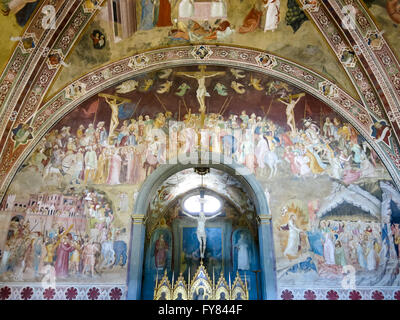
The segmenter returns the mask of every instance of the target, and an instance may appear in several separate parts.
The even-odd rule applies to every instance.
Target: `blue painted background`
[[[249,230],[244,228],[239,228],[232,233],[232,255],[233,265],[232,282],[233,282],[237,272],[238,268],[238,261],[237,257],[238,255],[238,251],[235,247],[239,239],[241,233],[244,233],[247,241],[249,254],[250,264],[250,270],[245,271],[243,270],[239,270],[239,273],[243,281],[246,279],[248,283],[249,297],[250,300],[257,300],[257,283],[258,281],[259,295],[261,299],[261,273],[258,273],[256,282],[256,275],[254,271],[260,269],[258,251],[253,237]]]
[[[189,266],[192,278],[200,263],[200,255],[199,244],[196,233],[196,228],[184,227],[182,230],[182,238],[180,251],[181,253],[180,257],[181,257],[179,269],[187,278]],[[206,228],[206,245],[205,258],[203,263],[207,268],[209,274],[212,278],[212,272],[214,267],[215,274],[219,276],[222,269],[223,257],[223,237],[222,228]]]
[[[173,243],[172,239],[172,235],[171,231],[167,228],[160,228],[155,230],[152,236],[146,251],[146,255],[144,269],[144,278],[142,290],[142,298],[146,300],[151,300],[153,299],[155,283],[157,278],[157,272],[159,281],[163,277],[165,269],[167,270],[168,274],[170,274],[172,262]],[[155,244],[161,234],[163,234],[165,240],[168,244],[168,249],[165,267],[164,270],[157,270],[155,263],[155,258],[154,254],[155,250]]]

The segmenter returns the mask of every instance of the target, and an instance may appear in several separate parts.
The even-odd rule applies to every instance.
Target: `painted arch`
[[[386,164],[394,179],[398,182],[398,168],[392,163],[393,159],[386,155],[387,149],[393,147],[393,137],[378,147],[371,137],[371,127],[377,119],[373,120],[370,114],[366,112],[362,105],[334,84],[312,71],[279,57],[263,52],[247,49],[218,46],[198,46],[193,46],[164,49],[142,53],[108,65],[86,75],[61,91],[43,106],[33,117],[31,126],[36,134],[33,140],[28,142],[28,147],[18,158],[12,157],[17,161],[16,165],[3,181],[3,191],[17,170],[42,136],[60,119],[87,98],[116,83],[130,78],[135,75],[167,66],[196,64],[235,65],[251,70],[257,70],[265,74],[272,75],[302,88],[326,103],[350,122],[374,148]],[[85,93],[72,99],[68,93],[75,86],[80,85],[84,87]],[[198,56],[198,49],[204,50],[207,54],[203,56]],[[324,92],[325,88],[329,88],[329,93]]]
[[[321,249],[321,237],[328,237],[331,244],[338,240],[344,224],[352,228],[361,228],[361,234],[368,236],[364,246],[370,254],[371,244],[388,250],[382,254],[382,268],[390,274],[396,270],[393,266],[397,253],[393,242],[396,235],[397,213],[394,185],[378,146],[373,145],[370,131],[373,121],[368,114],[362,112],[359,104],[331,83],[314,73],[276,56],[253,50],[215,46],[193,46],[147,52],[106,66],[74,82],[47,103],[54,114],[38,112],[31,125],[43,132],[32,140],[33,152],[23,163],[2,204],[3,218],[12,218],[15,211],[24,215],[38,237],[43,233],[49,238],[47,245],[51,245],[52,234],[67,232],[78,245],[88,244],[94,238],[104,251],[111,240],[126,245],[113,268],[107,269],[107,259],[101,256],[97,267],[104,285],[115,283],[130,291],[126,286],[128,243],[133,243],[129,250],[140,253],[143,249],[139,240],[144,237],[143,212],[134,211],[135,195],[154,167],[143,173],[143,166],[151,146],[159,145],[151,131],[145,135],[138,126],[137,136],[142,142],[138,144],[123,134],[130,121],[140,124],[140,116],[150,116],[144,121],[164,126],[167,115],[180,126],[178,131],[189,134],[181,142],[181,148],[197,146],[188,140],[197,120],[196,80],[182,78],[181,74],[197,73],[200,67],[225,75],[207,82],[211,97],[206,121],[212,121],[217,112],[225,118],[218,118],[222,131],[229,132],[228,127],[246,129],[249,136],[239,141],[251,143],[250,136],[257,136],[255,143],[260,146],[267,144],[279,162],[276,173],[258,160],[254,166],[252,160],[258,153],[252,150],[243,158],[240,152],[226,140],[213,140],[212,148],[229,153],[253,171],[261,189],[265,192],[264,200],[270,196],[273,234],[274,239],[278,290],[277,298],[295,283],[299,286],[311,286],[304,273],[318,278],[319,289],[337,288],[343,265],[330,262]],[[121,121],[117,127],[119,133],[110,140],[101,137],[101,127],[109,131],[111,110],[103,98],[105,94],[118,94],[129,100],[117,114]],[[291,94],[300,98],[295,123],[299,131],[293,133],[277,99]],[[85,170],[76,165],[64,165],[62,174],[52,158],[57,149],[65,153],[61,158],[84,156]],[[374,273],[363,273],[375,270],[378,259],[371,257],[369,266],[359,262],[364,285],[374,286],[377,280]],[[33,276],[24,273],[16,254],[15,264],[7,265],[3,277],[11,286],[10,269],[23,278]],[[301,236],[301,252],[287,236],[294,224],[308,236]],[[332,145],[323,152],[308,139],[316,135],[322,149],[321,139],[332,139]],[[354,160],[344,153],[328,159],[329,149],[354,149]],[[342,132],[340,139],[329,133],[327,117],[334,119],[334,126]],[[229,96],[236,97],[226,114],[219,109]],[[73,269],[67,277],[57,274],[66,286],[75,282]],[[272,234],[259,232],[260,246],[271,244],[268,240]],[[130,147],[143,146],[143,150],[134,153],[143,160],[129,160],[132,155]],[[389,244],[380,242],[378,236],[380,228],[388,230],[387,240]],[[15,224],[6,233],[7,241],[19,234]],[[137,166],[140,176],[129,175],[128,163]],[[395,282],[378,283],[391,292],[397,288]],[[382,204],[386,196],[395,199],[390,210]],[[93,284],[90,269],[83,268],[87,284]],[[42,182],[28,186],[25,181],[39,181],[31,178],[39,175]],[[193,114],[183,108],[185,100],[193,110]],[[19,199],[22,190],[29,195],[29,199]],[[185,83],[191,88],[184,93],[180,88]],[[96,159],[97,167],[91,169],[90,159]],[[136,115],[129,112],[135,112],[139,100],[143,102]],[[132,264],[140,269],[140,260],[133,259]],[[270,107],[263,113],[260,102]],[[346,164],[335,163],[341,156]],[[171,82],[170,91],[164,85],[167,81]],[[179,93],[184,97],[181,110]],[[361,151],[362,142],[366,142],[365,151]],[[32,245],[37,244],[38,238],[32,238]],[[28,266],[29,271],[35,273],[35,267]],[[91,139],[95,148],[99,154],[92,150]],[[381,190],[394,189],[388,194]],[[99,136],[93,133],[100,127]],[[392,217],[386,222],[383,215]],[[179,56],[187,57],[183,63]],[[109,150],[111,158],[105,159]],[[266,94],[267,87],[273,91]],[[286,187],[282,194],[282,183]],[[37,191],[27,191],[37,187]]]

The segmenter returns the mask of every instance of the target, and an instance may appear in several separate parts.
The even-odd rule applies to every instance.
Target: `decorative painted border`
[[[278,287],[278,299],[281,300],[400,300],[400,287],[384,287],[368,288],[344,289],[340,287],[338,288],[309,288],[287,287]]]
[[[32,284],[28,283],[17,285],[13,283],[2,283],[0,286],[0,300],[126,300],[127,288],[125,285],[115,284],[103,285],[105,284],[94,284],[80,285],[72,284],[58,285],[54,288],[50,287],[46,288],[36,283]]]
[[[49,67],[48,60],[48,54],[52,52],[60,52],[60,58],[67,56],[88,23],[100,6],[93,10],[86,10],[84,0],[68,1],[62,1],[51,0],[43,2],[21,39],[32,38],[39,39],[35,45],[35,49],[23,54],[22,44],[21,40],[3,73],[0,83],[0,106],[7,106],[7,108],[0,108],[0,145],[4,145],[11,140],[11,130],[20,123],[26,123],[39,108],[46,93],[62,65],[62,58],[58,64]],[[53,5],[57,11],[57,30],[49,29],[43,30],[42,21],[44,15],[40,10],[46,5]],[[3,147],[0,151],[1,156],[4,151]],[[104,0],[100,0],[99,5],[103,4]],[[19,115],[14,116],[15,112]]]
[[[356,20],[354,29],[343,30],[350,40],[353,47],[359,47],[364,49],[360,51],[359,58],[370,77],[375,87],[382,89],[381,97],[387,114],[391,115],[400,109],[400,65],[391,49],[373,21],[359,0],[334,1],[330,0],[323,0],[329,6],[330,10],[334,10],[335,14],[333,16],[336,21],[341,21],[343,15],[342,11],[344,6],[348,5],[352,5],[355,9]],[[379,46],[375,46],[368,44],[368,37],[375,34],[379,40]],[[393,119],[397,129],[400,129],[400,119]]]
[[[306,5],[307,0],[297,0],[311,19],[316,24],[338,58],[356,88],[363,102],[374,117],[384,119],[388,117],[397,141],[400,141],[400,70],[399,63],[378,29],[365,9],[360,0],[321,0],[312,5]],[[347,5],[352,5],[356,12],[355,30],[348,30],[342,26],[342,20],[344,16],[343,9]],[[354,64],[348,65],[340,60],[342,53],[346,50],[350,50],[356,53],[356,60]],[[379,46],[374,48],[368,44],[368,37],[372,34],[377,34],[381,42]],[[391,150],[392,154],[396,152],[397,145],[392,145]]]
[[[27,283],[19,285],[11,283],[0,284],[0,300],[125,300],[127,293],[127,286],[118,284],[101,285],[95,284],[81,285],[71,284],[45,288],[36,284]],[[309,288],[285,287],[278,287],[278,300],[400,300],[400,287],[388,288],[390,287],[364,288],[349,289],[337,288]]]
[[[0,124],[8,118],[9,113],[13,108],[16,102],[12,100],[18,99],[18,87],[24,88],[27,84],[32,74],[40,59],[47,55],[50,50],[51,44],[51,40],[55,38],[58,29],[43,29],[42,24],[43,15],[42,10],[46,5],[54,5],[56,12],[57,21],[64,21],[74,4],[81,1],[60,1],[48,0],[42,2],[24,33],[8,63],[4,70],[0,79],[0,107],[9,106],[6,108],[0,108]],[[35,40],[35,48],[27,51],[23,49],[22,40],[32,38]],[[6,126],[0,126],[0,134],[2,135],[6,129]]]
[[[336,55],[343,68],[352,82],[364,104],[371,114],[379,118],[385,117],[380,99],[369,80],[368,76],[364,70],[363,66],[358,59],[357,54],[355,54],[351,62],[342,61],[342,55],[346,52],[355,52],[351,45],[343,35],[341,30],[337,26],[323,6],[318,2],[314,5],[306,5],[307,0],[299,0],[304,8],[305,11],[314,23],[320,30],[322,34]]]
[[[337,13],[341,12],[343,6],[350,4],[354,6],[356,10],[356,28],[353,30],[348,30],[356,45],[365,45],[366,50],[362,52],[370,67],[374,75],[378,70],[383,77],[379,79],[381,85],[385,84],[384,89],[394,88],[396,90],[389,92],[399,107],[400,101],[400,64],[392,50],[374,21],[369,14],[364,4],[359,0],[334,1],[328,0],[330,5],[335,11]],[[378,46],[368,45],[368,37],[371,35],[377,35],[380,45]]]

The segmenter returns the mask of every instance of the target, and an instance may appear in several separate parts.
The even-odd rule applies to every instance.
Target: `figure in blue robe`
[[[154,4],[154,0],[141,0],[142,12],[140,24],[140,30],[149,30],[153,28],[154,26],[154,11],[155,7]]]
[[[321,232],[319,231],[313,232],[307,231],[308,240],[310,245],[310,250],[316,254],[322,256],[323,256],[323,245],[322,241],[323,237]]]
[[[131,118],[136,108],[136,104],[132,103],[124,103],[126,104],[121,104],[119,107],[118,118],[122,120],[125,120]]]
[[[292,266],[288,271],[289,272],[297,273],[299,271],[307,272],[313,270],[317,272],[317,269],[311,257],[309,257],[304,261],[299,263]]]
[[[365,270],[367,269],[367,263],[363,249],[362,245],[359,243],[357,247],[357,256],[360,267]]]

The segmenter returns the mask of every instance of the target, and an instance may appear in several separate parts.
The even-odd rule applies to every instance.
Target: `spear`
[[[247,284],[246,271],[245,274],[245,287],[247,299],[248,301],[248,288]]]
[[[188,273],[188,292],[190,295],[190,268],[189,266]]]
[[[154,292],[154,299],[155,299],[157,294],[158,288],[158,271],[157,269],[156,284]]]
[[[182,99],[182,100],[184,104],[186,110],[189,114],[189,109],[188,108],[185,100],[183,96]]]
[[[36,227],[39,223],[38,221],[31,230],[30,228],[30,233],[32,233],[32,232]]]
[[[213,268],[213,288],[212,288],[214,292],[215,286],[215,278],[214,269],[214,265]]]
[[[226,111],[231,102],[233,98],[234,97],[230,97],[229,101],[228,102],[225,106],[223,112],[221,110],[221,113],[219,114],[223,115]]]
[[[232,292],[231,287],[231,274],[229,271],[229,294],[231,298],[231,290]]]
[[[157,96],[159,95],[155,94],[153,95],[156,97],[160,104],[162,106],[166,113],[168,110],[166,108],[166,107],[159,97]]]
[[[133,116],[136,112],[140,103],[142,99],[142,97],[140,97],[139,101],[138,101],[132,114],[132,118]]]

